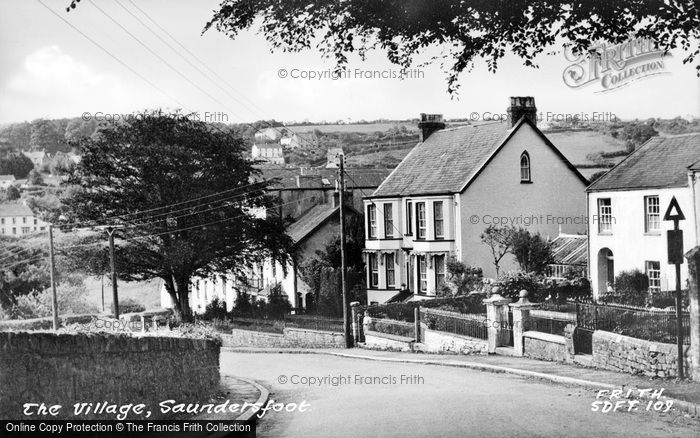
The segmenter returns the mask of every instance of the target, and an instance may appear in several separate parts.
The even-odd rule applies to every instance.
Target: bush
[[[586,300],[592,298],[592,291],[589,280],[585,277],[576,277],[576,278],[564,280],[560,282],[558,282],[551,280],[547,280],[544,285],[544,288],[540,296],[545,296],[551,300],[559,301],[576,300]]]
[[[612,302],[625,305],[640,306],[646,305],[649,298],[648,287],[648,276],[638,270],[621,272],[615,279],[614,292],[612,296],[604,295],[603,300],[607,302]]]
[[[204,313],[199,316],[201,319],[208,320],[222,320],[226,318],[227,314],[226,304],[225,301],[219,300],[218,298],[214,298],[206,307]]]
[[[446,261],[447,281],[449,286],[444,288],[442,296],[463,296],[481,287],[483,279],[483,272],[481,268],[468,266],[451,255]]]
[[[132,298],[128,298],[119,302],[119,312],[120,314],[144,312],[146,310],[145,306],[138,302]]]
[[[414,309],[418,307],[430,308],[468,314],[479,314],[487,312],[483,303],[484,295],[474,295],[450,298],[438,298],[430,300],[416,301],[405,303],[392,303],[368,307],[366,311],[372,318],[383,318],[401,321],[411,322],[415,321]]]
[[[25,319],[38,318],[52,315],[52,291],[50,288],[42,291],[35,291],[28,294],[17,297],[16,302],[9,309],[5,309],[4,313],[12,319]],[[83,285],[79,286],[68,284],[60,284],[57,288],[58,311],[60,315],[71,314],[81,314],[98,313],[97,307],[87,301],[87,292]]]
[[[499,288],[499,294],[514,301],[518,301],[520,296],[520,291],[524,290],[528,291],[528,300],[535,302],[542,302],[547,296],[542,277],[538,276],[533,273],[518,271],[512,271],[506,273],[493,283]]]

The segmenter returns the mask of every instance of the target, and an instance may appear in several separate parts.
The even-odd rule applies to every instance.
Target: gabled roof
[[[464,126],[436,131],[423,142],[417,144],[399,165],[373,194],[372,197],[390,197],[454,193],[462,192],[516,132],[525,124],[529,124],[540,137],[586,185],[587,181],[578,171],[528,118],[522,117],[513,128],[509,129],[508,124],[499,122]]]
[[[320,204],[313,207],[286,228],[286,234],[291,237],[295,244],[299,243],[308,237],[328,220],[338,213],[340,207],[334,207],[330,204]],[[359,214],[355,209],[346,205],[344,211],[354,214]]]
[[[587,237],[584,235],[561,234],[551,242],[551,246],[553,259],[553,264],[574,265],[586,265],[587,261]]]
[[[34,214],[29,207],[22,203],[0,203],[0,216],[5,217],[34,216]]]
[[[688,168],[700,160],[700,133],[687,134],[664,137],[653,137],[617,165],[603,176],[588,187],[586,191],[631,190],[649,188],[667,188],[688,186],[687,174]]]

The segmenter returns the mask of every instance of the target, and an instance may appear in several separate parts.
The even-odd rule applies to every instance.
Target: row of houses
[[[422,114],[419,123],[421,140],[390,174],[374,169],[358,169],[350,184],[348,216],[364,217],[367,303],[434,298],[446,276],[446,259],[453,256],[470,266],[481,267],[487,277],[496,277],[491,249],[482,242],[482,234],[489,225],[523,227],[552,241],[555,263],[549,267],[549,277],[564,278],[572,271],[589,278],[596,298],[608,292],[619,272],[637,269],[649,275],[651,293],[672,289],[675,282],[674,270],[666,262],[666,232],[673,224],[661,219],[673,196],[687,217],[683,224],[685,249],[698,245],[698,219],[700,205],[696,177],[700,169],[700,134],[651,138],[592,185],[550,138],[561,144],[556,134],[546,134],[537,127],[537,109],[533,97],[510,97],[507,122],[495,122],[447,128],[440,114]],[[200,280],[193,285],[191,301],[194,311],[203,311],[207,303],[218,296],[232,309],[237,291],[246,291],[263,299],[273,284],[280,283],[295,308],[310,307],[313,298],[298,274],[299,263],[312,256],[337,233],[338,212],[335,171],[331,169],[276,169],[282,183],[275,189],[281,207],[274,213],[291,219],[287,232],[297,244],[295,259],[286,269],[268,262],[256,268],[244,280],[224,277],[214,280]],[[500,263],[501,272],[518,269],[515,260],[507,255]],[[583,142],[580,146],[593,151],[597,146]],[[685,266],[681,270],[682,283],[688,278]],[[163,306],[169,306],[169,296],[163,294]]]
[[[445,258],[451,255],[469,265],[481,267],[487,276],[495,277],[493,258],[489,247],[482,243],[481,234],[488,225],[514,225],[553,239],[556,264],[550,267],[550,275],[562,278],[565,270],[575,269],[588,274],[595,298],[608,293],[614,286],[614,279],[622,271],[640,270],[648,275],[650,293],[672,290],[676,281],[674,267],[667,263],[666,233],[674,224],[662,218],[674,196],[685,215],[684,247],[688,249],[698,245],[698,215],[700,207],[697,177],[700,166],[700,133],[652,138],[591,185],[536,125],[536,109],[533,97],[513,97],[508,110],[510,125],[496,123],[445,129],[440,115],[421,115],[422,140],[373,194],[365,199],[367,288],[369,303],[383,303],[409,291],[408,300],[425,299],[434,296],[445,276]],[[501,261],[502,270],[516,269],[513,257]],[[681,282],[687,281],[687,267],[682,265]]]

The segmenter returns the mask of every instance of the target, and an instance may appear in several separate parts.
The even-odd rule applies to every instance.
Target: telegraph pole
[[[53,327],[54,331],[57,331],[59,326],[58,313],[58,306],[55,276],[54,246],[53,235],[53,225],[49,224],[48,228],[49,234],[49,248],[50,252],[49,256],[50,266],[50,277],[52,292],[52,305]]]
[[[112,288],[113,300],[114,318],[119,320],[119,310],[118,297],[117,280],[116,267],[114,249],[114,235],[115,229],[112,227],[108,227],[106,230],[108,234],[109,240],[110,259]]]
[[[352,348],[353,342],[351,335],[350,322],[349,305],[347,292],[346,275],[346,264],[345,253],[346,239],[345,228],[344,205],[345,178],[344,163],[344,154],[339,154],[340,163],[339,165],[340,187],[339,199],[340,227],[340,241],[341,263],[341,281],[342,295],[343,311],[344,333],[346,348]]]

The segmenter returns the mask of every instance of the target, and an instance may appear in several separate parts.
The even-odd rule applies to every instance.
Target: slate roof
[[[574,265],[581,265],[585,266],[587,263],[587,237],[584,235],[578,235],[562,234],[552,241],[551,244],[553,260],[553,264]]]
[[[310,234],[334,214],[337,214],[339,207],[333,208],[331,204],[320,204],[313,207],[307,212],[286,228],[286,234],[290,236],[296,244],[298,243]]]
[[[374,192],[373,196],[406,196],[418,194],[458,193],[466,185],[508,135],[509,131],[507,123],[494,122],[486,124],[445,129],[433,133],[424,142],[417,144],[378,189]]]
[[[700,133],[693,133],[673,136],[652,138],[603,176],[588,187],[587,191],[628,190],[651,188],[667,188],[688,186],[687,175],[688,168],[700,161]]]
[[[20,203],[0,203],[0,216],[4,217],[33,216],[35,215],[30,208],[24,204]]]

